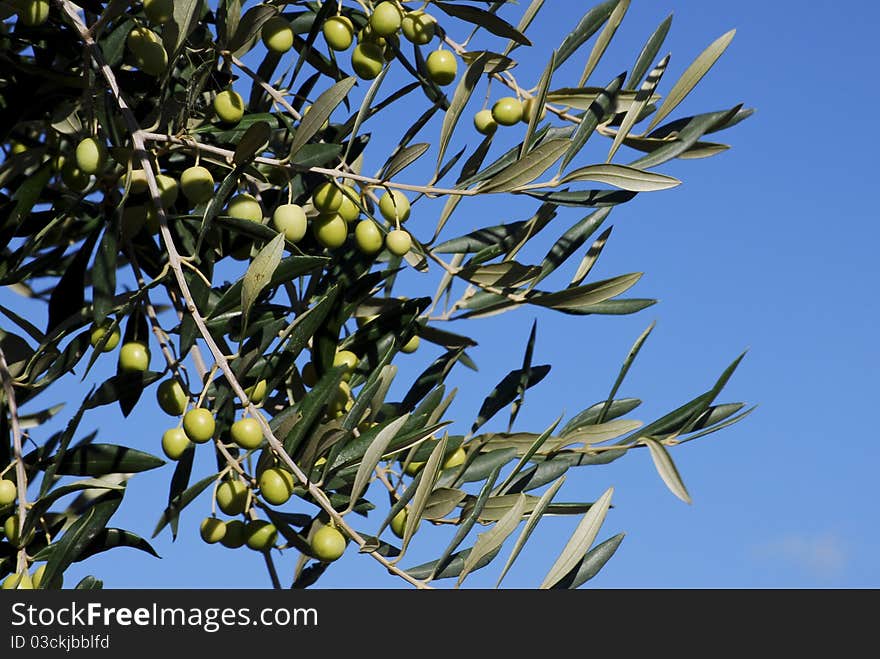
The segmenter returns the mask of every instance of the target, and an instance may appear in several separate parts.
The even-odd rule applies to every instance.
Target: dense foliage
[[[554,52],[533,54],[546,62],[543,74],[529,90],[516,81],[516,56],[529,57],[528,27],[541,16],[543,0],[532,0],[514,26],[503,2],[315,2],[20,0],[0,3],[0,137],[0,285],[45,307],[45,318],[26,317],[1,304],[0,371],[3,380],[0,500],[6,538],[0,544],[2,587],[59,587],[70,564],[122,545],[153,553],[149,540],[110,524],[132,477],[168,463],[170,490],[155,531],[177,533],[181,510],[202,507],[200,533],[205,542],[262,552],[275,586],[308,587],[346,551],[360,551],[418,588],[485,567],[520,530],[498,578],[499,584],[543,515],[579,515],[582,519],[540,586],[577,588],[599,571],[620,544],[622,533],[597,542],[612,488],[590,503],[556,501],[562,481],[645,447],[674,495],[690,500],[668,449],[719,429],[749,413],[742,404],[715,402],[739,359],[704,393],[650,424],[626,418],[641,402],[616,393],[651,329],[637,339],[605,401],[531,432],[516,425],[527,390],[547,377],[551,366],[532,363],[535,327],[523,352],[486,398],[467,434],[449,434],[454,372],[475,367],[476,341],[443,328],[445,322],[511,312],[531,305],[569,315],[573,327],[597,314],[635,314],[655,301],[622,297],[639,279],[639,272],[596,281],[589,276],[610,234],[600,230],[615,206],[680,183],[653,169],[674,158],[704,159],[728,148],[703,137],[730,127],[751,114],[742,106],[670,120],[669,116],[729,45],[732,31],[713,42],[661,96],[668,56],[660,56],[672,17],[657,27],[627,73],[595,86],[592,74],[629,8],[629,0],[610,0],[588,9]],[[82,433],[83,419],[116,404],[126,416],[139,404],[168,415],[168,431],[150,447],[102,443],[101,432]],[[116,360],[116,373],[68,403],[64,430],[48,433],[43,426],[62,410],[52,393],[63,378],[85,378],[99,360]],[[450,221],[474,196],[516,194],[526,219],[501,222]],[[428,342],[442,350],[396,401],[388,399],[399,361]],[[450,540],[428,564],[403,567],[420,524],[445,524]],[[368,130],[401,134],[392,153],[372,154]],[[548,289],[547,278],[577,254],[583,255],[567,284]],[[294,574],[277,574],[272,556],[281,551],[300,554]],[[582,162],[585,144],[609,140],[606,162]],[[546,242],[546,255],[538,264],[518,261],[526,243]],[[585,62],[580,79],[558,80],[560,66],[574,56]],[[407,103],[412,126],[383,123],[383,113]],[[195,451],[214,452],[217,470],[194,474]],[[507,432],[486,432],[485,423],[507,409]],[[426,293],[402,296],[398,283],[410,277]],[[492,148],[498,135],[517,135],[513,149]],[[464,132],[475,147],[448,153]],[[426,184],[406,177],[414,171],[433,171]],[[634,150],[642,153],[626,165],[611,161]],[[374,176],[362,171],[373,160],[384,163]],[[438,218],[432,233],[422,219],[432,211]],[[76,587],[101,587],[91,576]]]

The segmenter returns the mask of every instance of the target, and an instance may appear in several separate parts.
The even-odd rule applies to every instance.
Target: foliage
[[[611,502],[611,488],[591,502],[557,502],[562,479],[646,447],[673,494],[690,501],[668,449],[727,426],[747,414],[743,404],[716,402],[739,359],[707,391],[646,426],[627,417],[642,401],[616,396],[651,327],[636,341],[606,399],[534,433],[514,428],[528,390],[548,376],[550,365],[533,364],[534,326],[523,354],[488,395],[466,434],[449,434],[452,371],[475,365],[476,341],[442,328],[443,322],[509,312],[530,305],[577,317],[637,313],[655,301],[623,297],[641,275],[629,272],[597,282],[589,276],[611,233],[599,233],[615,206],[680,182],[653,169],[674,158],[703,159],[728,147],[703,139],[750,116],[743,106],[665,121],[729,45],[733,32],[712,43],[662,96],[660,84],[670,56],[660,57],[670,18],[651,36],[629,73],[595,86],[592,74],[628,10],[629,0],[609,0],[589,9],[547,59],[543,74],[531,90],[519,86],[515,58],[532,44],[526,34],[545,3],[532,0],[515,26],[497,14],[505,2],[427,2],[421,15],[413,2],[396,30],[394,2],[375,10],[371,3],[175,1],[172,16],[146,15],[139,2],[0,2],[0,136],[5,154],[0,170],[0,284],[46,307],[45,325],[4,306],[0,361],[3,381],[1,463],[16,492],[4,506],[7,537],[0,545],[0,576],[22,574],[35,562],[48,561],[38,587],[57,587],[70,564],[122,545],[154,553],[147,539],[109,525],[131,479],[147,469],[171,469],[168,501],[154,532],[177,534],[180,512],[209,490],[225,521],[202,524],[204,540],[263,551],[275,585],[310,586],[344,548],[326,527],[418,588],[440,579],[458,579],[489,564],[519,529],[499,584],[544,515],[579,515],[581,520],[540,586],[577,588],[598,572],[620,544],[622,533],[595,543]],[[156,405],[180,419],[186,409],[205,408],[164,439],[165,460],[135,447],[101,443],[96,432],[82,435],[83,418],[116,404],[126,416],[138,405]],[[98,361],[125,350],[117,373],[84,394],[63,431],[48,435],[42,427],[62,409],[47,402],[56,383],[75,372],[84,379]],[[450,235],[450,218],[474,196],[516,194],[529,218],[486,226],[459,222],[462,235]],[[374,177],[363,172],[374,128],[384,131],[383,110],[404,103],[423,108]],[[400,361],[423,341],[444,349],[396,401],[387,398]],[[449,155],[454,136],[471,130],[469,103],[490,84],[509,98],[481,118],[478,146]],[[444,524],[451,539],[428,564],[405,568],[405,553],[423,523]],[[398,280],[437,271],[443,274],[435,295],[401,296]],[[407,229],[407,220],[439,197],[443,205],[433,234]],[[558,234],[540,264],[518,261],[523,247],[544,230]],[[547,289],[545,280],[578,253],[584,255],[567,286]],[[300,553],[295,575],[276,575],[271,556],[280,550]],[[605,137],[610,143],[606,162],[583,162],[583,147]],[[194,451],[213,451],[219,467],[212,473],[193,473]],[[583,53],[585,66],[579,79],[558,80],[562,64]],[[435,162],[428,184],[406,182],[410,166]],[[492,143],[501,133],[522,135],[515,148],[498,153]],[[483,432],[486,423],[507,410],[507,432]],[[623,145],[644,154],[626,165],[612,162]],[[262,42],[270,49],[253,68],[241,60]],[[377,489],[391,498],[387,514],[376,509]],[[161,352],[161,369],[153,372],[149,349]],[[476,525],[484,528],[471,546],[462,546]],[[561,232],[557,222],[571,212],[575,219]],[[371,534],[353,514],[375,521]],[[476,36],[493,49],[471,50]],[[100,580],[88,577],[79,587],[100,587]]]

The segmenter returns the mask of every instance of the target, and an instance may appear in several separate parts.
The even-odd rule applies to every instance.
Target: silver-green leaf
[[[614,488],[610,486],[585,514],[566,545],[540,586],[541,590],[550,588],[566,575],[572,568],[580,562],[594,541],[609,509]]]
[[[243,324],[245,324],[250,310],[262,290],[271,280],[273,274],[280,263],[283,252],[285,241],[284,234],[279,233],[264,247],[260,251],[249,266],[242,281],[241,298]]]

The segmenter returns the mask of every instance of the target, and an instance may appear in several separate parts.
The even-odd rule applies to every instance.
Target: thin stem
[[[254,162],[275,167],[320,174],[335,178],[345,178],[368,185],[386,188],[393,188],[437,196],[473,196],[477,194],[477,190],[469,189],[455,189],[387,181],[377,178],[358,174],[345,169],[333,168],[300,166],[277,158],[255,157]],[[231,159],[234,155],[234,151],[211,145],[202,144],[192,139],[139,130],[141,141],[152,141],[172,143]]]
[[[268,572],[271,580],[273,589],[280,590],[282,588],[277,570],[269,550],[262,552],[266,566]]]

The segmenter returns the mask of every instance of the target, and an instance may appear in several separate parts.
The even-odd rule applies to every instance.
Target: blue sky
[[[672,451],[694,503],[686,506],[666,490],[645,451],[636,451],[611,465],[570,471],[561,500],[594,500],[609,486],[615,486],[614,503],[599,537],[628,533],[618,553],[590,585],[607,588],[878,587],[880,539],[876,523],[878,443],[869,426],[877,395],[878,351],[876,341],[878,268],[873,252],[880,236],[876,212],[866,198],[877,169],[870,155],[880,144],[866,117],[880,99],[867,65],[876,58],[872,43],[880,12],[872,2],[855,2],[843,13],[839,4],[779,2],[706,3],[693,0],[635,1],[591,82],[602,85],[632,64],[645,39],[670,11],[675,17],[664,51],[673,56],[660,90],[663,94],[703,47],[731,28],[739,30],[727,52],[671,118],[731,107],[739,101],[758,110],[754,117],[717,137],[734,148],[710,160],[670,162],[657,170],[685,181],[673,190],[642,195],[611,213],[612,237],[590,278],[599,279],[629,272],[645,272],[632,295],[658,298],[661,303],[635,316],[582,318],[523,310],[455,326],[481,342],[473,354],[481,371],[457,371],[449,381],[461,389],[452,414],[465,428],[492,387],[520,358],[533,319],[539,320],[534,362],[554,365],[549,377],[530,391],[517,427],[540,432],[564,411],[567,417],[605,397],[631,344],[651,320],[658,323],[619,394],[645,400],[631,417],[648,422],[705,390],[740,351],[749,352],[720,399],[760,405],[742,424]],[[201,544],[195,526],[210,504],[205,498],[184,513],[181,537],[173,544],[166,530],[154,543],[163,560],[120,549],[71,568],[68,579],[94,572],[110,587],[268,587],[260,556]],[[573,8],[592,4],[549,0],[529,32],[535,48],[518,50],[517,79],[535,85],[551,51],[575,22]],[[546,517],[504,584],[522,589],[538,585],[578,520]],[[101,439],[159,451],[159,439],[168,421],[144,403],[125,421],[116,410],[86,416],[85,428],[101,427]],[[171,466],[135,479],[114,523],[148,536],[164,504]],[[346,554],[318,584],[328,587],[397,587],[371,558]],[[507,219],[527,218],[535,207],[519,198],[503,198],[487,214],[482,206],[456,214],[446,235]],[[393,130],[407,117],[390,114],[385,122],[364,127],[374,135],[374,169],[397,138]],[[450,535],[447,529],[421,529],[413,545],[412,565]],[[554,86],[576,84],[589,44],[554,77]],[[439,353],[428,346],[403,362],[399,379],[417,373]],[[435,202],[410,221],[413,231],[431,232],[442,202]],[[466,584],[490,588],[501,564],[473,574]],[[584,214],[568,208],[548,232],[557,234]],[[595,136],[586,153],[602,161],[608,145]],[[548,245],[544,242],[522,256],[540,259]],[[113,366],[109,355],[95,375],[108,375]],[[436,140],[438,126],[430,124],[422,140]],[[68,388],[72,408],[85,392]],[[634,160],[633,153],[622,149],[615,162]],[[372,518],[358,527],[374,531],[380,520]],[[421,183],[417,168],[400,178]],[[286,557],[278,565],[289,572],[294,561]],[[414,291],[425,285],[414,278],[406,283]],[[515,23],[521,7],[503,14]],[[564,287],[569,270],[553,281]],[[4,305],[16,296],[2,290]],[[488,429],[502,429],[501,415]]]

